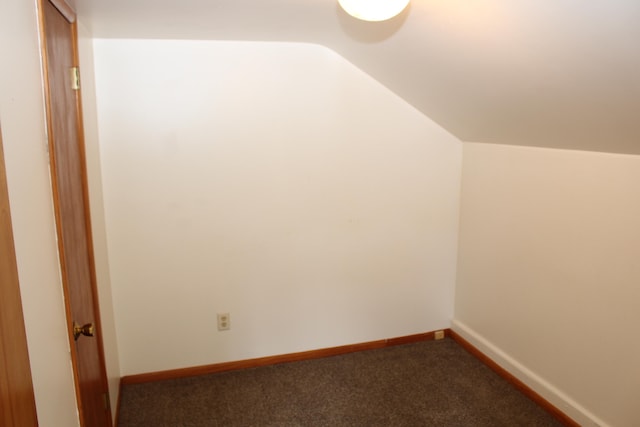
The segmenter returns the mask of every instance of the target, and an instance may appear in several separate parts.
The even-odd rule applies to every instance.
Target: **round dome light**
[[[397,15],[405,9],[409,2],[409,0],[338,0],[339,3],[344,10],[350,15],[358,19],[369,21],[383,21],[391,18]]]

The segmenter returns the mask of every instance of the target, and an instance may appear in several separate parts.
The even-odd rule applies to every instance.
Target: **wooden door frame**
[[[0,222],[2,237],[0,244],[0,265],[2,269],[0,288],[0,374],[5,380],[0,385],[0,424],[10,426],[37,426],[37,414],[28,349],[19,282],[12,225],[1,128],[0,130]]]
[[[46,120],[53,196],[59,256],[65,305],[65,311],[69,344],[73,348],[75,340],[73,336],[73,319],[70,306],[68,274],[61,228],[61,217],[59,197],[57,188],[56,161],[53,147],[54,143],[51,93],[48,72],[48,55],[46,49],[46,38],[44,12],[44,3],[47,2],[54,6],[71,26],[72,38],[73,60],[75,68],[79,66],[77,16],[73,8],[64,0],[38,0],[38,17],[41,40],[43,75],[43,83],[45,98]],[[108,384],[99,301],[98,296],[97,281],[89,199],[85,143],[83,121],[81,89],[77,89],[76,94],[77,133],[81,164],[84,210],[90,278],[95,318],[96,336],[99,352],[99,360],[104,390],[108,390]],[[75,352],[71,351],[71,357],[77,407],[79,412],[81,426],[84,422],[81,391],[78,377],[77,356]],[[107,393],[106,405],[109,405],[109,397]],[[109,415],[111,421],[111,410],[107,407]]]

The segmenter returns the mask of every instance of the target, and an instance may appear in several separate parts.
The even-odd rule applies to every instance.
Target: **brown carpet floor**
[[[466,426],[557,426],[561,424],[466,351],[450,338],[438,341],[429,341],[312,360],[195,377],[123,386],[118,422],[120,427],[147,426],[161,427],[258,426]]]

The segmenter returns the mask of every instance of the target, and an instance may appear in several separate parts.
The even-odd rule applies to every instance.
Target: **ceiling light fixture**
[[[338,0],[341,7],[350,15],[358,19],[369,21],[382,21],[387,20],[397,15],[405,9],[409,2],[409,0]]]

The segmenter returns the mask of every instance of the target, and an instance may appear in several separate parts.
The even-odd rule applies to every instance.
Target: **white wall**
[[[110,266],[122,375],[315,349],[412,334],[448,327],[452,316],[457,238],[461,143],[378,83],[326,48],[313,45],[274,43],[117,40],[95,40],[94,47],[101,155]],[[216,331],[216,312],[231,312],[231,331]]]
[[[454,329],[460,332],[583,425],[640,426],[638,400],[640,393],[640,344],[636,338],[640,327],[640,261],[640,157],[619,155],[480,144],[464,144],[459,264],[456,296]]]
[[[71,366],[58,258],[45,129],[42,84],[37,29],[36,1],[4,0],[0,4],[0,54],[3,64],[0,80],[0,111],[13,227],[20,284],[39,425],[43,427],[79,426]]]
[[[100,308],[101,330],[104,349],[112,416],[115,421],[119,390],[120,374],[118,347],[115,326],[107,245],[101,177],[100,152],[98,141],[97,107],[95,92],[95,73],[93,59],[93,40],[90,33],[83,24],[78,23],[78,47],[81,73],[83,118],[88,181],[94,256]]]

